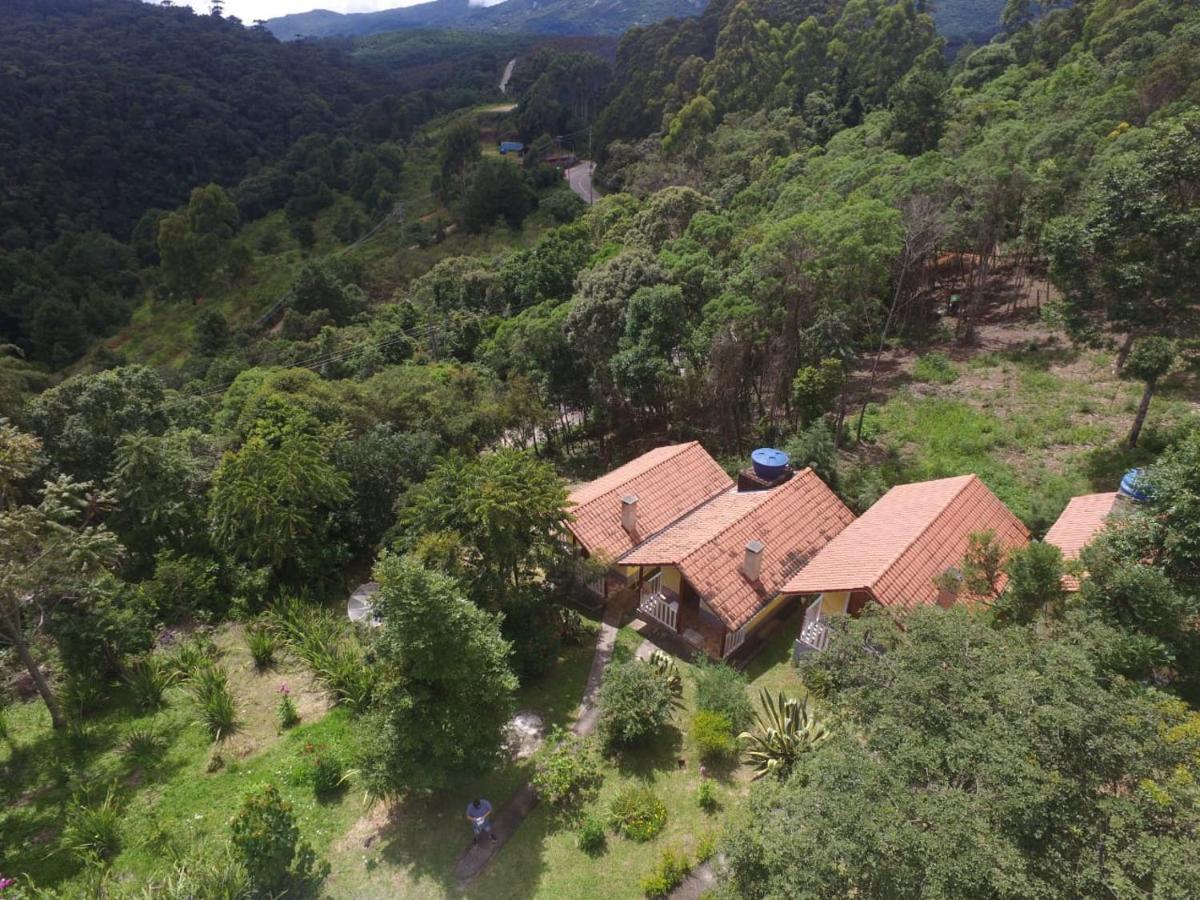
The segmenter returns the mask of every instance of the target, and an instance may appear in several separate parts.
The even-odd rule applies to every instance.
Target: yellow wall
[[[821,595],[822,609],[823,616],[844,614],[848,611],[849,595],[849,591],[839,591],[835,592],[828,592]]]
[[[751,631],[763,623],[785,602],[789,599],[789,595],[777,594],[758,612],[754,616],[746,625],[747,632]]]
[[[677,596],[681,594],[682,581],[681,574],[677,568],[670,566],[661,566],[663,587],[672,592]]]

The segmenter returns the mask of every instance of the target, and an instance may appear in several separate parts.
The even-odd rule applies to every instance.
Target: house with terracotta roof
[[[1062,513],[1046,534],[1044,542],[1060,547],[1065,562],[1077,561],[1081,552],[1106,526],[1107,521],[1119,505],[1121,495],[1117,491],[1079,496],[1071,499]],[[1079,581],[1074,575],[1063,575],[1063,588],[1073,592],[1079,590]]]
[[[571,520],[568,525],[571,542],[581,555],[614,564],[624,554],[648,538],[733,486],[733,481],[697,441],[656,448],[593,481],[569,491],[568,501]],[[625,584],[626,571],[613,565],[608,578],[591,585],[593,592],[604,598]]]
[[[938,587],[938,577],[959,565],[966,551],[971,534],[990,530],[1004,547],[1015,548],[1028,543],[1028,530],[974,474],[895,486],[866,512],[837,535],[810,562],[787,580],[782,589],[785,594],[811,597],[797,645],[797,653],[824,649],[828,641],[827,618],[837,614],[856,615],[870,602],[901,611],[925,604],[949,605],[954,599]]]
[[[688,644],[714,658],[727,658],[747,645],[747,640],[790,604],[780,588],[854,519],[853,514],[811,469],[803,469],[772,488],[757,490],[728,488],[626,552],[618,560],[637,584],[639,615],[676,634]]]

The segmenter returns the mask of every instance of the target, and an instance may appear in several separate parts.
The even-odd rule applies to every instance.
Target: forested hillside
[[[1004,35],[953,55],[925,5],[907,0],[714,0],[701,15],[628,31],[612,62],[582,47],[429,36],[429,47],[478,46],[468,84],[444,84],[440,60],[405,34],[286,50],[333,67],[406,59],[429,79],[426,91],[378,98],[353,74],[328,103],[303,94],[331,118],[224,184],[198,179],[159,209],[140,210],[130,241],[67,220],[57,241],[0,255],[0,315],[13,344],[0,360],[0,884],[32,897],[424,897],[664,897],[694,868],[715,880],[720,898],[1190,898],[1200,880],[1200,92],[1200,11],[1191,0],[1083,0],[1068,6],[1007,3]],[[752,447],[782,447],[860,518],[893,486],[974,474],[1010,512],[1018,546],[974,530],[961,557],[929,578],[938,600],[827,617],[827,645],[793,657],[811,597],[796,595],[737,671],[594,602],[612,561],[567,546],[567,484],[587,481],[655,447],[693,441],[738,474]],[[1071,500],[1103,493],[1116,510],[1076,559],[1043,538]],[[488,799],[499,840],[473,835],[463,807]],[[493,84],[510,51],[519,58],[506,97],[472,86]],[[524,745],[530,713],[541,717],[541,749]],[[668,602],[634,585],[620,603]],[[152,9],[158,23],[194,22],[186,12]],[[738,546],[735,581],[753,580]],[[49,155],[72,145],[38,134]]]
[[[528,33],[570,35],[618,35],[635,26],[652,24],[667,18],[694,15],[703,8],[703,0],[506,0],[502,3],[486,5],[473,4],[466,0],[433,0],[427,2],[379,12],[342,14],[320,9],[273,18],[266,22],[266,27],[281,40],[374,35],[400,29],[435,28],[506,33]]]
[[[665,19],[699,15],[706,6],[705,0],[659,0],[655,2],[614,0],[599,3],[582,0],[511,0],[486,6],[472,5],[466,0],[436,0],[379,12],[342,14],[320,9],[268,19],[265,27],[282,40],[380,34],[398,29],[423,28],[450,28],[515,33],[540,33],[618,35],[635,26],[649,25]],[[930,6],[940,32],[956,45],[969,40],[986,41],[1000,30],[1005,0],[940,0]]]

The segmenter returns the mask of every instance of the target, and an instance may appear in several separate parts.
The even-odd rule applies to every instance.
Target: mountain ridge
[[[473,5],[467,0],[431,0],[414,5],[368,13],[341,13],[321,8],[266,20],[266,27],[280,40],[289,41],[305,38],[356,37],[375,35],[395,30],[439,28],[472,31],[521,32],[573,35],[618,35],[632,27],[652,24],[667,19],[700,15],[708,0],[590,0],[507,0],[489,5]],[[999,31],[1005,0],[946,0],[937,4],[933,13],[941,34],[954,43],[970,40],[986,41]]]
[[[473,5],[467,0],[432,0],[416,5],[370,13],[343,14],[321,9],[268,19],[265,26],[278,38],[287,41],[303,38],[358,37],[411,28],[448,28],[471,31],[520,32],[573,35],[585,34],[616,35],[636,26],[652,24],[668,18],[698,15],[706,5],[705,0],[598,0],[584,4],[576,0],[512,0],[488,6]]]

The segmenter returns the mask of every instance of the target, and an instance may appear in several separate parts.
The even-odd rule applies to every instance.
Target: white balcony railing
[[[664,625],[673,631],[677,631],[678,602],[670,600],[660,592],[653,593],[643,593],[639,605],[640,612]]]
[[[728,656],[741,646],[744,642],[747,636],[747,630],[745,625],[737,630],[726,634],[724,641],[723,656]]]
[[[821,618],[805,623],[800,635],[801,640],[815,650],[822,651],[826,649],[829,641],[829,628]]]

